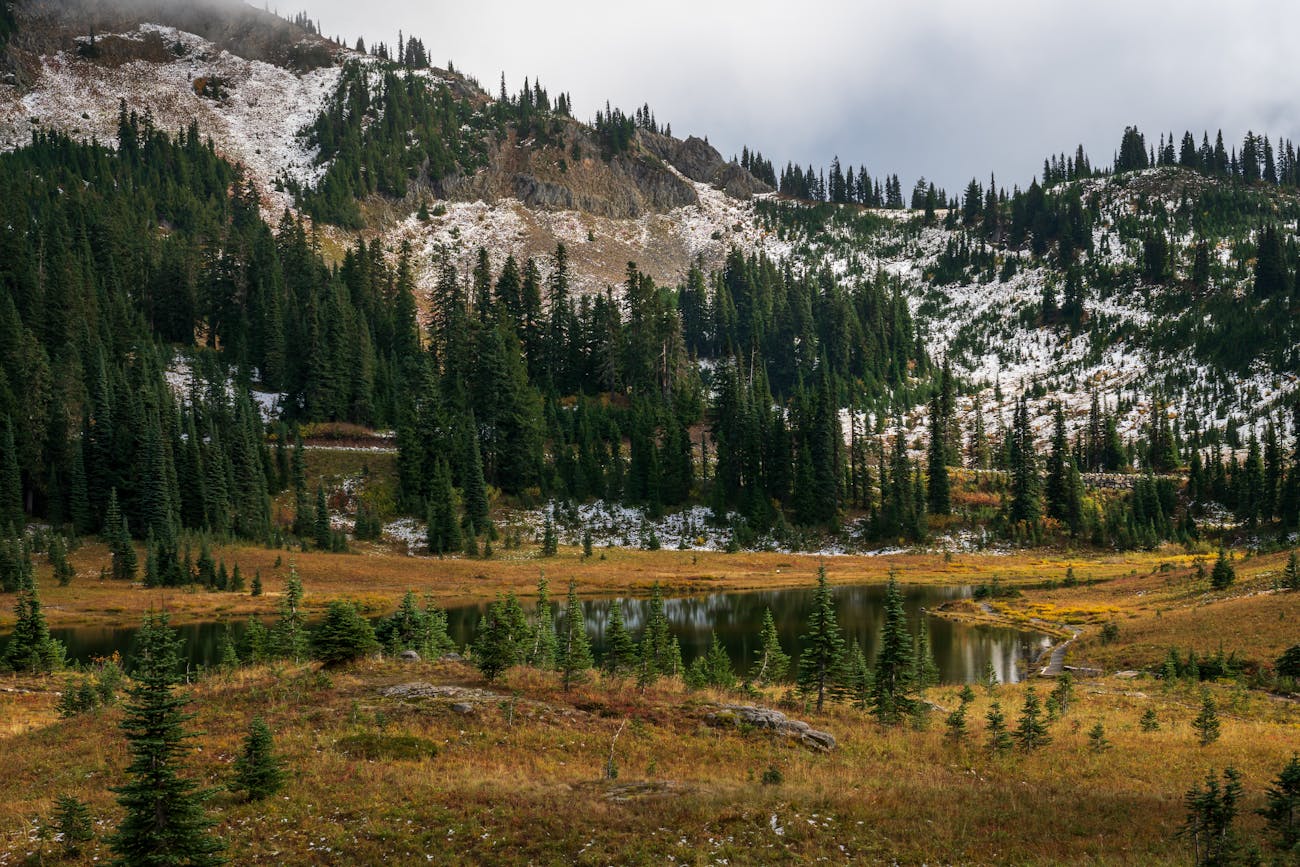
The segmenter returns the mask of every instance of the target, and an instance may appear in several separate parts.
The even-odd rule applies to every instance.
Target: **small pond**
[[[681,643],[684,663],[705,652],[715,631],[732,658],[738,672],[746,671],[757,649],[759,631],[765,610],[771,609],[784,646],[793,657],[797,655],[800,635],[812,607],[813,587],[780,590],[731,592],[666,599],[665,610],[673,631]],[[945,602],[970,595],[970,587],[904,586],[905,606],[914,631],[924,621],[929,628],[933,652],[943,682],[956,683],[978,680],[990,661],[1002,682],[1020,681],[1029,665],[1051,641],[1047,635],[1008,628],[957,623],[925,613]],[[877,585],[833,587],[839,618],[847,639],[856,638],[873,660],[883,625],[885,586]],[[81,662],[117,651],[125,656],[130,654],[135,627],[85,626],[50,630],[68,648],[69,658]],[[194,666],[216,664],[224,623],[204,622],[177,626],[187,660]],[[449,632],[458,645],[468,643],[485,605],[448,608]],[[601,654],[612,598],[585,601],[586,618],[597,656]],[[650,602],[643,598],[621,599],[628,628],[638,635]],[[230,622],[237,642],[244,628],[244,620]]]

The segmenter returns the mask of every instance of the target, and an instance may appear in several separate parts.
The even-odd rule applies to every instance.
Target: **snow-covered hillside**
[[[799,268],[828,268],[847,284],[889,274],[906,294],[926,346],[934,357],[948,356],[961,379],[976,385],[990,434],[1009,420],[1013,403],[1024,387],[1035,391],[1036,428],[1046,436],[1048,400],[1063,399],[1073,426],[1082,422],[1095,391],[1121,412],[1120,433],[1131,435],[1150,420],[1152,393],[1177,377],[1170,414],[1220,426],[1231,420],[1256,431],[1297,387],[1296,377],[1257,369],[1241,376],[1194,365],[1186,354],[1160,355],[1134,337],[1162,327],[1147,297],[1119,292],[1088,292],[1084,304],[1089,321],[1104,324],[1073,335],[1063,327],[1040,327],[1026,314],[1061,273],[1027,260],[1009,276],[991,272],[941,286],[928,280],[943,250],[962,231],[919,227],[919,213],[881,211],[869,229],[836,222],[812,237],[779,233],[758,215],[759,200],[739,200],[704,183],[692,182],[672,169],[696,190],[699,204],[622,220],[578,211],[531,208],[516,199],[433,202],[427,222],[401,208],[373,221],[371,230],[394,257],[404,242],[416,253],[418,289],[431,291],[445,254],[465,276],[482,246],[497,269],[508,255],[536,258],[544,273],[558,241],[568,248],[573,285],[578,292],[597,292],[622,283],[629,260],[661,283],[675,283],[694,262],[716,268],[731,246],[791,261]],[[294,203],[276,182],[284,178],[311,185],[324,171],[303,133],[340,80],[339,63],[305,73],[237,56],[196,35],[147,23],[131,31],[98,36],[103,45],[116,40],[121,62],[88,59],[71,50],[44,56],[28,85],[0,84],[0,149],[22,146],[36,129],[55,129],[112,143],[116,139],[119,107],[151,116],[157,128],[181,129],[195,119],[220,153],[245,167],[272,218]],[[1141,253],[1115,230],[1119,220],[1133,217],[1144,181],[1159,182],[1161,169],[1120,184],[1111,179],[1085,181],[1084,193],[1099,198],[1101,218],[1093,227],[1093,253],[1112,265],[1130,266]],[[350,233],[321,227],[338,251],[353,242]],[[914,433],[924,428],[921,406],[905,422]],[[961,398],[959,411],[968,418],[977,402],[970,396]],[[337,47],[336,62],[360,56]],[[430,86],[451,85],[430,75]],[[1213,183],[1185,178],[1180,183]]]
[[[882,273],[896,279],[908,299],[919,332],[934,359],[949,358],[958,377],[976,387],[976,394],[958,398],[958,415],[965,431],[978,401],[990,436],[1000,421],[1009,426],[1016,401],[1028,389],[1033,427],[1044,444],[1051,432],[1050,404],[1058,399],[1064,404],[1070,435],[1085,423],[1094,391],[1106,407],[1119,410],[1118,426],[1122,436],[1132,436],[1150,422],[1154,393],[1164,391],[1170,420],[1194,418],[1199,426],[1237,424],[1244,441],[1252,431],[1261,436],[1269,417],[1285,410],[1289,398],[1300,390],[1300,378],[1257,365],[1244,376],[1197,363],[1186,350],[1173,354],[1153,352],[1147,339],[1166,325],[1151,309],[1161,289],[1086,291],[1084,298],[1085,319],[1092,325],[1074,335],[1064,326],[1042,327],[1030,316],[1041,300],[1045,283],[1052,283],[1060,295],[1061,271],[1024,256],[1014,274],[1005,277],[998,271],[940,286],[929,280],[946,245],[964,235],[962,229],[922,228],[920,211],[890,211],[868,233],[840,222],[790,245],[792,258],[804,268],[828,267],[843,281],[875,280]],[[1179,170],[1154,169],[1118,182],[1111,178],[1086,181],[1085,193],[1100,197],[1102,217],[1093,229],[1093,246],[1112,268],[1135,267],[1142,252],[1132,241],[1122,242],[1115,224],[1134,211],[1138,196],[1147,196],[1174,172],[1178,185],[1214,182]],[[914,435],[926,429],[925,406],[916,406],[903,423]],[[1172,240],[1186,248],[1196,240],[1189,232]],[[925,441],[919,436],[912,441],[919,452]],[[876,421],[867,417],[866,430]],[[1213,254],[1226,258],[1226,249]]]
[[[244,167],[274,212],[290,204],[288,196],[275,192],[275,180],[284,175],[308,184],[321,173],[314,154],[299,133],[312,120],[338,80],[339,67],[325,67],[301,75],[269,63],[241,59],[194,35],[166,27],[145,24],[135,31],[99,36],[100,41],[118,39],[139,43],[142,56],[167,58],[162,62],[141,58],[110,66],[65,52],[42,58],[38,80],[21,94],[15,85],[0,85],[0,146],[8,150],[26,143],[35,129],[55,130],[112,144],[117,140],[119,108],[124,101],[127,111],[150,114],[156,128],[180,130],[196,119],[202,134],[212,138],[219,153]],[[199,95],[203,83],[216,80],[215,96]]]
[[[117,39],[134,44],[138,58],[112,65],[64,51],[43,57],[35,81],[21,92],[15,84],[0,85],[0,148],[11,149],[27,142],[35,129],[54,130],[116,144],[120,104],[142,115],[148,113],[158,128],[179,130],[195,119],[221,155],[242,165],[262,195],[267,216],[273,221],[294,202],[279,189],[282,177],[310,186],[325,171],[303,133],[339,82],[340,64],[300,73],[265,62],[244,60],[197,36],[173,28],[146,24],[133,31],[98,36],[101,46]],[[675,281],[697,259],[706,267],[717,266],[731,244],[781,257],[789,251],[756,224],[751,204],[672,172],[696,189],[701,204],[629,219],[601,217],[579,211],[531,209],[516,200],[434,202],[436,215],[424,224],[411,215],[379,226],[379,238],[394,251],[407,241],[419,255],[418,282],[428,290],[436,279],[435,254],[452,249],[466,273],[480,245],[486,248],[497,268],[508,254],[536,257],[543,268],[559,241],[569,247],[575,290],[592,293],[622,282],[628,260],[661,282]],[[336,51],[338,60],[373,60],[342,48]],[[349,234],[322,226],[343,247],[352,241]],[[219,82],[214,94],[201,95],[203,82]],[[430,74],[432,87],[446,83]]]

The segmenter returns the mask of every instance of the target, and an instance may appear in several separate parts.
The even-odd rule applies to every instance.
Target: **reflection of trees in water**
[[[798,654],[799,640],[812,605],[813,588],[723,593],[665,599],[664,608],[673,632],[680,639],[685,663],[707,650],[714,630],[742,674],[757,651],[758,633],[764,611],[770,607],[787,653]],[[979,679],[990,660],[1001,682],[1017,682],[1050,639],[1045,636],[1006,628],[968,625],[926,615],[924,610],[970,594],[969,588],[905,586],[905,606],[914,631],[924,622],[930,630],[932,649],[944,682],[964,682]],[[834,588],[838,614],[848,639],[856,638],[870,659],[874,659],[883,622],[884,585]],[[136,629],[89,626],[52,630],[52,635],[67,644],[70,658],[82,662],[117,651],[127,657]],[[178,629],[189,664],[210,666],[217,662],[224,623],[183,624]],[[458,646],[468,644],[485,605],[454,608],[448,611],[448,631]],[[598,653],[603,650],[605,632],[613,599],[585,601],[586,620]],[[627,628],[637,637],[649,611],[648,598],[621,598]],[[237,643],[247,624],[241,618],[229,624]],[[535,606],[524,602],[531,615]]]
[[[812,606],[812,588],[720,593],[665,599],[664,612],[681,644],[685,663],[707,651],[714,630],[728,651],[739,672],[745,672],[757,648],[758,633],[764,611],[770,607],[786,650],[797,655],[800,637]],[[905,586],[903,599],[913,630],[927,623],[933,650],[943,681],[962,682],[980,679],[989,660],[1003,683],[1022,680],[1026,669],[1047,641],[1045,636],[1004,628],[966,625],[926,615],[924,609],[970,595],[970,587]],[[884,618],[884,585],[833,588],[839,617],[847,638],[856,638],[870,659],[874,659]],[[614,599],[587,600],[584,613],[597,651],[603,650],[604,634]],[[450,611],[450,626],[454,639],[460,644],[470,640],[481,606]],[[648,598],[620,598],[627,627],[636,636],[643,627],[650,607]]]

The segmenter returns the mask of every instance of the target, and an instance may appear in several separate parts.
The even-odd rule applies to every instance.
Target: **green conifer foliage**
[[[285,776],[282,759],[275,752],[272,734],[262,717],[255,717],[251,723],[240,754],[235,761],[235,775],[232,787],[235,791],[243,792],[247,800],[259,800],[277,793],[283,785]]]
[[[112,788],[125,814],[109,841],[118,863],[125,865],[215,865],[223,863],[221,842],[210,830],[214,824],[203,806],[213,793],[183,775],[189,733],[184,726],[194,715],[184,712],[191,699],[175,691],[178,683],[178,642],[165,614],[147,616],[138,633],[131,683],[121,728],[127,740],[130,759],[123,784]]]
[[[65,793],[57,798],[54,816],[64,854],[70,858],[80,856],[83,845],[94,839],[94,831],[91,817],[87,804]]]
[[[818,710],[822,709],[829,690],[832,686],[844,648],[844,641],[824,566],[819,568],[812,610],[801,639],[803,646],[799,662],[798,685],[801,692],[813,698]]]
[[[338,666],[358,660],[378,650],[379,646],[369,621],[360,615],[353,604],[336,600],[330,604],[323,622],[313,632],[311,638],[313,656],[329,666]]]
[[[606,648],[602,666],[605,672],[616,677],[625,675],[635,670],[637,653],[635,641],[626,626],[621,601],[615,600],[611,605],[609,619],[604,635]]]
[[[912,713],[915,702],[913,643],[906,619],[902,593],[895,574],[891,573],[885,600],[885,618],[875,667],[872,712],[883,723],[896,723]]]
[[[1035,688],[1030,686],[1026,691],[1025,699],[1014,735],[1016,742],[1023,751],[1031,752],[1050,743],[1052,739],[1048,732],[1046,723],[1042,718],[1042,709]]]
[[[572,685],[584,681],[593,665],[590,643],[586,628],[583,607],[577,596],[576,582],[570,581],[564,616],[564,625],[557,650],[557,667],[561,673],[564,690],[568,691]]]
[[[782,648],[771,608],[765,610],[759,638],[759,650],[751,671],[750,679],[759,686],[770,686],[784,681],[790,667],[790,657]]]

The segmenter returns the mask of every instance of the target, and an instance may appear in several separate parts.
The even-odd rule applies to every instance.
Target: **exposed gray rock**
[[[412,649],[407,649],[398,654],[398,658],[403,661],[418,662],[422,660],[418,652]]]
[[[830,733],[813,729],[807,722],[789,719],[784,713],[773,709],[747,705],[720,705],[717,710],[707,714],[704,719],[710,724],[719,726],[748,727],[769,731],[799,740],[803,745],[817,751],[828,752],[836,749],[836,739]]]
[[[737,164],[723,159],[720,153],[704,140],[694,136],[681,140],[643,130],[639,132],[640,140],[646,150],[667,162],[691,180],[709,184],[737,198],[747,198],[759,193],[770,192],[771,188]]]
[[[498,701],[508,697],[486,689],[446,685],[436,685],[425,682],[413,682],[388,687],[381,690],[381,695],[388,698],[407,699],[447,699],[455,701]]]
[[[463,714],[472,714],[475,710],[474,705],[467,702],[455,702],[450,705],[452,711]]]

